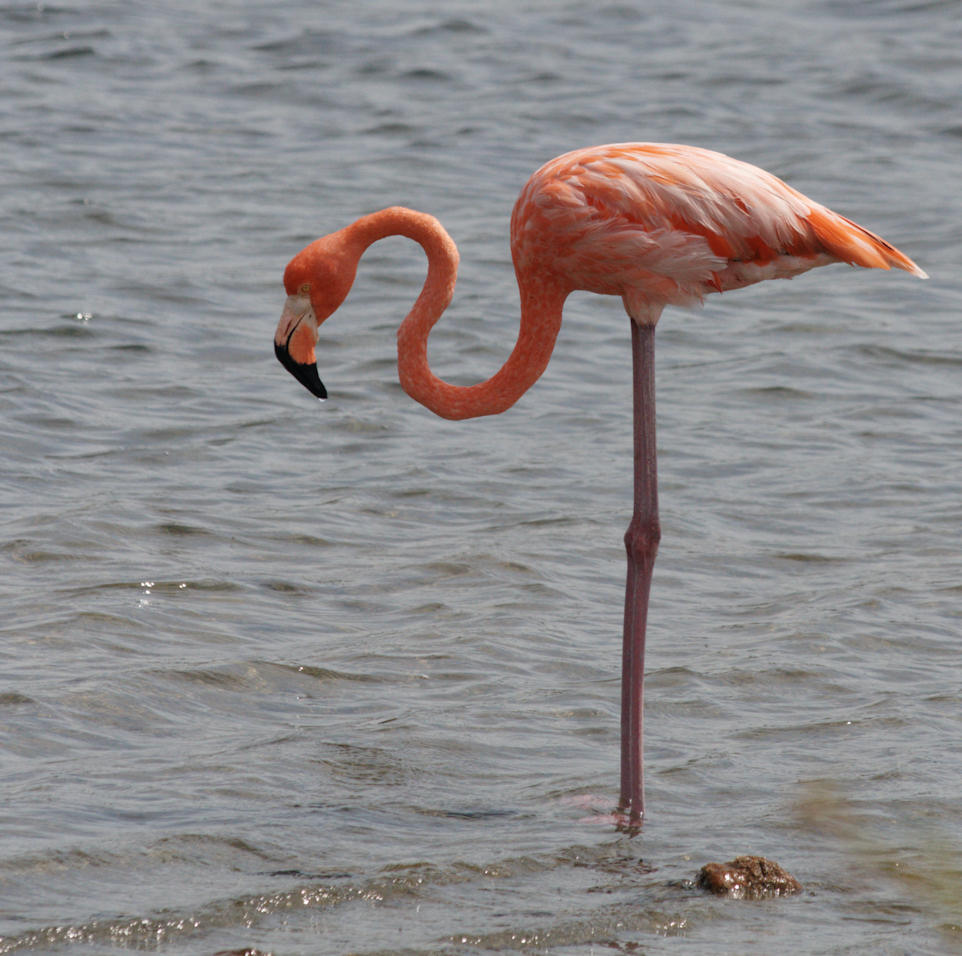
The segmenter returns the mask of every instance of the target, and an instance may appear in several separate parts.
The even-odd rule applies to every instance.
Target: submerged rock
[[[778,864],[759,856],[746,855],[737,857],[726,863],[708,863],[699,870],[696,882],[699,887],[714,894],[735,899],[757,900],[796,894],[802,890],[801,884]]]

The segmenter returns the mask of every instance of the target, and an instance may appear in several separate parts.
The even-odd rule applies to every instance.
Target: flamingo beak
[[[275,354],[283,366],[314,395],[321,399],[327,399],[327,392],[319,377],[316,365],[315,347],[317,339],[317,321],[308,296],[299,294],[288,296],[274,338]]]

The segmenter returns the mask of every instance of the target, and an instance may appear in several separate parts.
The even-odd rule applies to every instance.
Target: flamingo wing
[[[897,267],[925,276],[913,262],[878,236],[813,201],[760,168],[711,150],[668,144],[617,144],[565,153],[533,174],[518,200],[512,220],[512,248],[516,265],[529,268],[539,263],[564,276],[573,289],[623,295],[631,313],[659,313],[665,304],[688,305],[700,303],[706,293],[736,288],[769,278],[789,278],[817,266],[839,261],[874,268]]]

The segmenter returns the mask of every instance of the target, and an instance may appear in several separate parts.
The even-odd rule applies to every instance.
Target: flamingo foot
[[[630,813],[623,808],[612,809],[612,802],[610,797],[599,794],[582,794],[562,797],[561,802],[591,815],[578,818],[577,822],[581,824],[611,826],[620,831],[633,835],[640,831],[640,820],[632,821]]]

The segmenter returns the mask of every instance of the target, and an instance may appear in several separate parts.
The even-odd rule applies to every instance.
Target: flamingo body
[[[350,290],[361,254],[376,240],[399,234],[420,242],[428,258],[428,274],[418,299],[398,329],[398,376],[408,394],[442,417],[458,419],[501,413],[515,403],[545,370],[558,333],[565,299],[574,289],[620,296],[630,317],[633,366],[635,495],[633,516],[625,537],[628,562],[623,649],[621,798],[619,806],[634,827],[643,816],[642,737],[644,648],[650,580],[659,540],[654,402],[654,329],[665,305],[697,306],[708,293],[729,291],[769,278],[790,278],[812,268],[836,262],[881,269],[898,268],[925,279],[920,267],[882,238],[799,193],[774,176],[749,164],[703,148],[666,144],[615,144],[572,151],[546,163],[528,179],[514,207],[511,219],[511,249],[520,295],[521,317],[518,338],[505,364],[490,379],[469,387],[454,386],[434,376],[427,363],[427,337],[453,296],[458,264],[457,247],[439,222],[429,215],[398,206],[375,212],[310,244],[289,262],[283,279],[288,296],[275,336],[276,356],[315,396],[327,397],[316,368],[315,353],[319,325],[339,307]]]
[[[840,261],[862,266],[888,269],[893,265],[924,277],[922,270],[883,239],[813,201],[760,168],[707,149],[669,144],[616,144],[573,151],[548,162],[531,176],[515,204],[511,222],[512,253],[518,275],[548,269],[569,288],[623,296],[629,314],[638,322],[654,324],[665,305],[699,305],[706,294],[731,290],[769,278],[790,278],[814,267]]]

